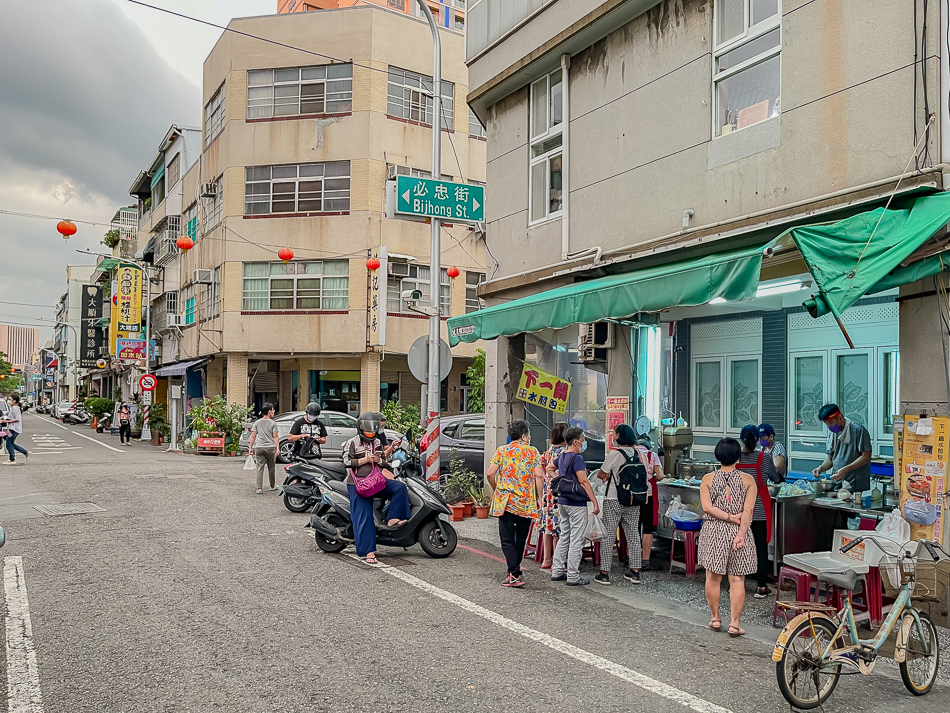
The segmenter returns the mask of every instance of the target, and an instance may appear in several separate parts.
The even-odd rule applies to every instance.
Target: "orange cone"
[[[95,415],[92,420],[91,427],[94,431],[97,427],[97,418]]]

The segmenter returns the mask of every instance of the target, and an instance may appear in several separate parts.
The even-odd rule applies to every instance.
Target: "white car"
[[[75,409],[78,402],[74,401],[61,401],[55,408],[54,417],[61,420],[66,413]]]

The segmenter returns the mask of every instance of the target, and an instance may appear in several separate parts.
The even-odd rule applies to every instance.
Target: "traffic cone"
[[[94,431],[97,427],[97,418],[95,415],[92,420],[91,427]]]

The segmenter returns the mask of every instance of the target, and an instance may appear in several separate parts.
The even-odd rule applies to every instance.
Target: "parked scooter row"
[[[77,404],[75,408],[64,414],[62,419],[64,424],[73,425],[78,425],[90,422],[92,416],[83,408]]]
[[[387,526],[388,503],[380,498],[374,499],[374,515],[378,544],[408,548],[418,543],[430,558],[450,557],[458,543],[458,535],[449,521],[451,512],[444,498],[425,483],[421,454],[401,446],[392,453],[391,464],[393,475],[407,486],[410,504],[410,517],[403,525]],[[324,461],[318,457],[297,458],[284,469],[288,473],[280,491],[286,508],[292,512],[311,512],[308,527],[313,529],[317,546],[325,552],[334,553],[342,551],[354,538],[347,487],[344,483],[348,471],[341,462]],[[412,443],[411,434],[407,441]]]

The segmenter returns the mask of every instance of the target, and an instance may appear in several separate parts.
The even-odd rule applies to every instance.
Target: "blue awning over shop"
[[[184,376],[187,370],[194,367],[209,361],[208,357],[194,360],[181,362],[174,364],[161,367],[154,372],[155,376],[161,377]]]

